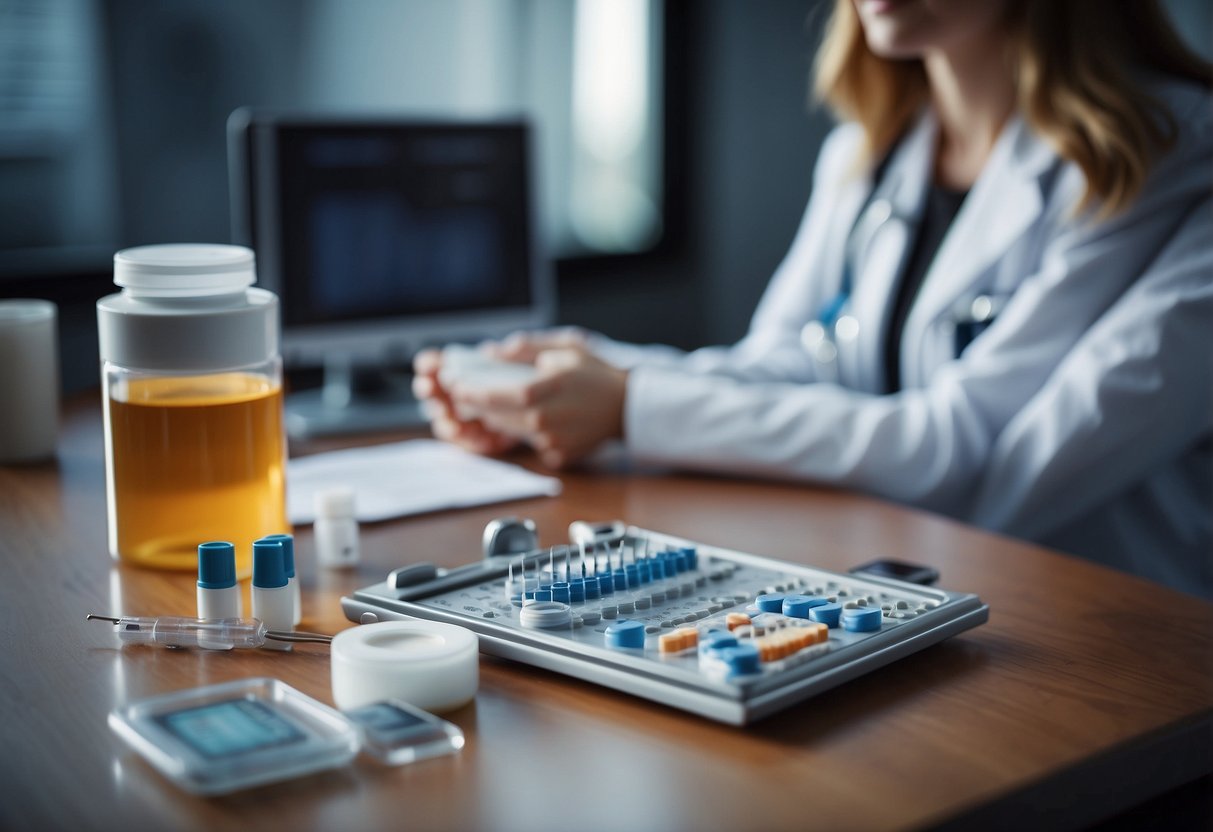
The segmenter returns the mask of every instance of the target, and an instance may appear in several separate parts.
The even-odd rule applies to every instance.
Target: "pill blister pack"
[[[341,602],[350,620],[421,618],[462,625],[478,633],[481,651],[566,674],[727,723],[744,724],[776,712],[988,620],[988,607],[976,596],[867,575],[843,574],[727,549],[635,527],[625,527],[616,537],[490,558],[452,570],[411,567],[392,573],[406,576],[364,588]]]

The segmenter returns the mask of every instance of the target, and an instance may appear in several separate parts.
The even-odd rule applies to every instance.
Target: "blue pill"
[[[787,616],[803,619],[807,619],[812,608],[825,605],[829,603],[825,598],[797,595],[790,595],[783,598],[782,613]]]
[[[756,605],[760,611],[765,612],[782,613],[785,595],[771,594],[758,595],[755,601]]]
[[[835,603],[827,603],[814,607],[809,610],[809,617],[812,621],[825,624],[831,628],[835,628],[839,626],[842,609],[842,605]]]
[[[736,646],[722,648],[716,653],[716,657],[728,667],[730,674],[742,674],[757,673],[760,668],[760,653],[752,644],[740,644]]]
[[[607,646],[619,648],[643,648],[645,641],[645,625],[638,621],[622,620],[607,627],[605,637]]]
[[[865,608],[849,609],[844,610],[841,617],[843,629],[852,632],[873,632],[881,629],[881,609],[874,607]]]

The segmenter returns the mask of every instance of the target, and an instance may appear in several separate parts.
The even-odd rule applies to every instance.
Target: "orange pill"
[[[659,650],[660,653],[670,653],[677,652],[683,649],[682,644],[684,639],[676,632],[661,635],[658,640]]]

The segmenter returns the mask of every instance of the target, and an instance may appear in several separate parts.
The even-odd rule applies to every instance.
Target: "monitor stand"
[[[383,367],[358,366],[348,358],[336,357],[325,361],[322,387],[288,394],[284,406],[287,435],[293,439],[306,439],[329,436],[417,429],[427,424],[420,405],[411,392],[411,375],[395,374]]]

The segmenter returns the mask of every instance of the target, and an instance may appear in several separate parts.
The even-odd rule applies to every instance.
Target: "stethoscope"
[[[909,238],[915,233],[919,220],[917,216],[898,211],[890,199],[880,197],[871,200],[854,223],[845,242],[843,268],[838,292],[822,306],[816,317],[803,326],[800,335],[801,344],[817,363],[818,377],[825,381],[838,381],[839,371],[838,362],[840,346],[853,343],[860,333],[860,321],[848,309],[854,287],[860,257],[868,254],[875,239],[890,224],[903,224]],[[955,353],[958,357],[976,337],[989,326],[1005,304],[1005,298],[989,294],[980,294],[968,301],[957,305],[952,311],[950,321],[954,329]]]
[[[844,246],[842,274],[838,292],[822,306],[816,317],[803,326],[800,335],[801,344],[817,364],[819,378],[826,381],[837,381],[839,345],[852,343],[860,333],[860,322],[848,309],[855,282],[855,276],[861,255],[866,256],[878,234],[892,223],[904,224],[911,234],[918,221],[916,217],[896,211],[892,201],[881,196],[871,200],[860,214],[850,231]]]

